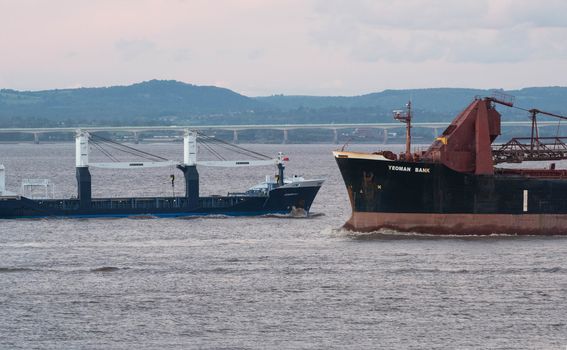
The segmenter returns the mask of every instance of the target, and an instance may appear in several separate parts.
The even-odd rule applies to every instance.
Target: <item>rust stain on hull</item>
[[[351,217],[344,226],[347,229],[362,232],[369,232],[384,229],[391,229],[402,232],[413,232],[438,235],[488,235],[501,233],[523,235],[567,235],[567,216],[554,214],[523,214],[519,215],[509,214],[431,214],[397,213],[353,212]]]

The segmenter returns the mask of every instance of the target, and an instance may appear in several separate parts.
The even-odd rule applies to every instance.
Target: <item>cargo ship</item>
[[[5,168],[0,164],[0,219],[55,217],[73,217],[77,218],[146,216],[167,217],[220,215],[233,216],[253,216],[275,214],[294,214],[307,215],[318,191],[325,179],[306,179],[296,176],[288,178],[284,176],[285,163],[289,159],[280,152],[275,160],[252,151],[247,152],[263,159],[239,160],[197,161],[197,131],[186,130],[183,138],[184,156],[183,161],[173,161],[101,138],[96,139],[86,131],[78,129],[76,137],[76,168],[77,194],[75,198],[58,199],[50,198],[31,198],[8,191],[5,185]],[[183,173],[185,192],[182,196],[92,198],[90,167],[113,169],[135,169],[161,167],[175,167]],[[223,195],[200,196],[198,166],[212,166],[238,168],[250,166],[271,166],[277,167],[277,175],[266,177],[265,181],[245,191]],[[131,154],[142,156],[153,161],[147,161],[95,163],[89,162],[90,142],[98,140],[94,145],[100,146],[100,139],[113,143],[112,148],[124,147]],[[27,184],[46,184],[47,181],[33,181]],[[174,185],[175,176],[171,174],[171,184]],[[241,147],[234,145],[241,153],[245,153]]]
[[[411,152],[411,102],[405,111],[395,111],[395,118],[406,123],[406,151],[399,154],[391,151],[368,153],[350,152],[342,150],[333,153],[346,186],[353,213],[343,227],[351,230],[364,232],[389,230],[438,235],[483,235],[500,234],[523,235],[567,235],[567,170],[556,168],[555,163],[548,162],[567,159],[567,148],[564,137],[538,137],[537,116],[541,114],[562,119],[567,119],[563,116],[534,109],[522,109],[530,114],[532,129],[530,137],[514,138],[507,142],[496,144],[495,140],[501,133],[501,114],[494,108],[499,105],[515,108],[512,97],[478,97],[458,115],[425,152]],[[524,163],[529,161],[539,161],[540,168],[527,167],[523,164],[505,167],[506,163]]]

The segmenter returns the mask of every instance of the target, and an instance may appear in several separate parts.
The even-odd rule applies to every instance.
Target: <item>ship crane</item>
[[[536,109],[526,109],[515,106],[511,103],[494,98],[490,98],[490,101],[528,112],[531,120],[531,132],[530,137],[519,137],[513,138],[506,143],[499,146],[493,150],[493,156],[494,164],[503,163],[520,163],[524,161],[539,161],[560,160],[567,159],[567,138],[558,136],[552,137],[540,137],[537,121],[538,114],[549,116],[563,120],[567,120],[567,117],[557,114]]]
[[[541,114],[554,117],[561,119],[567,119],[567,117],[552,113],[543,111],[536,109],[531,109],[528,111],[530,114],[530,118],[532,122],[531,129],[530,146],[530,150],[533,151],[534,147],[539,147],[539,133],[537,123],[537,114]]]
[[[104,138],[79,130],[77,132],[76,166],[81,167],[88,166],[97,168],[114,169],[130,169],[151,168],[168,167],[182,165],[190,166],[233,167],[242,167],[265,166],[282,164],[289,159],[280,152],[276,158],[270,158],[267,156],[227,143],[233,147],[238,147],[242,155],[245,151],[263,159],[241,160],[226,160],[215,151],[207,146],[207,148],[221,160],[211,160],[197,161],[197,136],[200,135],[204,142],[211,143],[212,138],[191,130],[186,130],[184,134],[183,143],[183,162],[171,160]],[[108,151],[101,147],[101,143],[109,144],[112,148],[120,150],[129,154],[147,159],[148,161],[120,162]],[[112,162],[89,162],[90,144],[94,145],[102,153],[112,160]],[[214,143],[226,143],[223,141],[214,139]]]
[[[277,179],[277,186],[284,186],[284,172],[285,166],[284,162],[289,159],[280,152],[275,160],[265,155],[201,134],[196,131],[187,129],[184,133],[183,142],[183,162],[170,160],[96,135],[92,135],[83,130],[77,130],[76,141],[76,174],[78,186],[78,197],[81,207],[88,207],[92,199],[90,167],[113,169],[133,169],[167,167],[175,167],[183,172],[185,185],[185,195],[191,208],[196,206],[199,199],[199,174],[197,170],[197,165],[231,167],[256,166],[276,165],[278,170]],[[233,161],[227,160],[212,148],[210,144],[218,144],[228,149],[255,159],[251,160],[241,160]],[[197,136],[201,137],[202,145],[221,160],[217,161],[197,161]],[[148,161],[121,162],[107,150],[106,146],[139,158],[143,158]],[[99,151],[112,160],[112,162],[89,162],[90,145],[96,147]],[[175,176],[171,175],[173,188]]]

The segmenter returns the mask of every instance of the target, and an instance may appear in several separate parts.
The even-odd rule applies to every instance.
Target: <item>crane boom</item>
[[[263,166],[274,165],[278,162],[274,159],[268,160],[244,160],[230,161],[232,160],[226,161],[198,161],[197,164],[199,166],[226,167],[238,167],[259,166]]]
[[[130,169],[149,168],[153,168],[175,166],[181,163],[174,161],[164,161],[162,162],[118,162],[96,163],[89,163],[90,167],[102,168],[111,169]]]

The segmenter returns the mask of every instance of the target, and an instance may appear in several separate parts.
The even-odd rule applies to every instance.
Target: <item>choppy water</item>
[[[322,215],[311,218],[249,218],[34,220],[0,220],[0,349],[118,349],[195,348],[218,349],[310,348],[483,349],[564,349],[567,345],[567,238],[555,237],[491,237],[453,238],[383,235],[359,235],[339,230],[350,214],[347,196],[330,152],[334,145],[304,145],[266,146],[255,145],[250,147],[267,154],[282,149],[290,155],[289,173],[312,177],[323,175],[328,178],[311,210]],[[23,177],[44,177],[54,179],[56,195],[68,197],[74,193],[74,145],[0,145],[0,162],[7,166],[9,187],[15,190]],[[143,195],[170,194],[167,180],[172,168],[139,173],[93,170],[95,195]],[[202,168],[202,193],[217,193],[245,189],[273,170],[258,168],[238,173]],[[144,149],[180,157],[180,145],[141,145]]]

